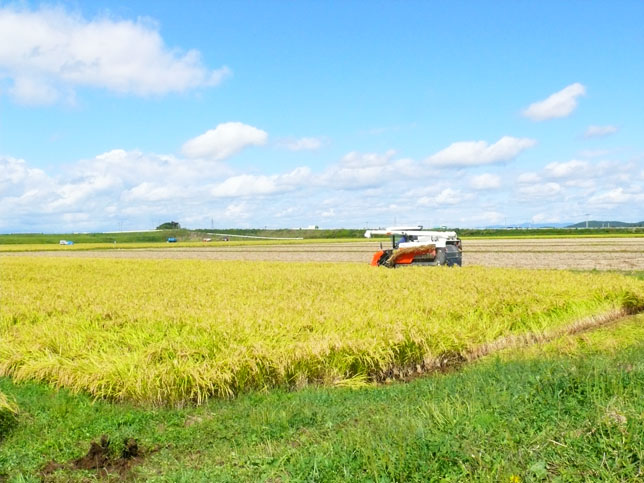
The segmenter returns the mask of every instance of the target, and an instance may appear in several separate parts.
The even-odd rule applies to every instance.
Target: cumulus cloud
[[[527,172],[520,174],[517,178],[517,182],[521,184],[530,184],[539,183],[541,180],[541,178],[537,173],[533,172]]]
[[[217,161],[225,159],[235,154],[248,146],[254,145],[258,146],[266,143],[269,135],[264,131],[255,127],[238,122],[228,122],[220,124],[214,129],[212,129],[186,142],[182,148],[182,153],[189,158],[202,158]]]
[[[50,177],[42,170],[35,168],[30,168],[27,164],[25,160],[11,157],[0,157],[0,197],[14,196],[19,195],[31,189],[42,189],[50,185],[51,181]]]
[[[518,187],[518,191],[522,199],[529,200],[551,198],[561,194],[563,190],[560,184],[553,182],[545,183]]]
[[[211,195],[215,197],[239,197],[269,195],[287,191],[291,191],[300,187],[310,178],[311,172],[309,168],[305,167],[299,167],[291,172],[279,175],[257,175],[245,174],[231,177],[213,187],[210,191]]]
[[[305,137],[297,139],[283,140],[277,144],[280,147],[292,151],[318,150],[323,146],[323,142],[321,139],[313,137]]]
[[[553,162],[546,165],[544,169],[544,174],[551,178],[565,178],[582,176],[588,172],[589,167],[589,163],[585,161],[573,160],[566,162]]]
[[[590,125],[586,130],[584,134],[585,138],[601,137],[609,135],[617,132],[618,128],[616,126],[608,125],[602,126],[594,125]]]
[[[539,214],[554,213],[566,222],[570,213],[582,213],[587,209],[610,219],[638,220],[644,198],[641,163],[572,161],[547,164],[537,171],[518,174],[509,187],[502,174],[482,173],[474,175],[443,176],[410,159],[396,159],[393,151],[374,153],[350,152],[325,169],[314,171],[306,167],[265,174],[233,170],[224,163],[202,159],[115,149],[91,158],[68,164],[65,168],[49,173],[31,166],[24,160],[0,156],[0,229],[7,232],[13,228],[35,231],[84,231],[151,228],[170,218],[192,227],[221,226],[307,226],[313,224],[332,226],[387,226],[399,221],[426,225],[475,226],[501,222],[506,218],[517,223],[527,221],[532,214],[543,221]]]
[[[242,219],[248,219],[251,215],[250,208],[246,202],[234,202],[227,205],[225,209],[223,214],[223,218],[236,221]]]
[[[381,166],[385,166],[392,159],[395,154],[395,150],[389,150],[384,153],[362,153],[354,151],[347,154],[341,159],[341,166],[349,168],[363,168]]]
[[[470,193],[465,193],[458,189],[446,188],[434,196],[425,196],[418,199],[416,203],[420,206],[431,207],[439,207],[447,205],[456,205],[471,199],[475,196]]]
[[[497,175],[487,173],[471,177],[470,179],[470,185],[473,189],[480,190],[498,189],[501,185],[501,178]]]
[[[541,212],[536,214],[532,216],[531,221],[536,224],[539,223],[561,223],[561,216],[555,213],[545,213]]]
[[[629,203],[640,203],[644,202],[644,193],[639,191],[629,192],[622,187],[618,187],[596,195],[589,199],[589,204],[602,205],[613,205]]]
[[[353,190],[369,188],[373,188],[389,182],[393,179],[407,178],[417,176],[421,174],[416,162],[410,159],[405,158],[394,160],[395,150],[389,150],[383,153],[370,153],[350,152],[341,158],[340,162],[331,166],[317,178],[318,184],[344,190]]]
[[[143,96],[180,92],[199,87],[215,86],[231,73],[227,67],[211,70],[204,65],[197,50],[182,51],[166,46],[156,24],[148,20],[118,20],[104,16],[90,20],[59,7],[42,7],[35,10],[10,6],[0,7],[0,71],[14,82],[9,92],[20,102],[45,104],[55,102],[66,92],[80,86],[103,88],[113,92]]]
[[[195,196],[195,189],[189,190],[179,186],[172,186],[156,182],[152,182],[144,181],[128,190],[124,191],[120,198],[127,202],[155,202],[171,200],[178,200],[184,198]]]
[[[516,138],[508,136],[504,136],[495,143],[490,145],[485,141],[472,141],[456,142],[426,159],[427,163],[436,167],[464,167],[486,165],[506,162],[511,160],[518,156],[521,152],[535,145],[537,141],[527,138]]]
[[[576,108],[578,103],[577,98],[586,94],[586,90],[585,86],[579,83],[574,83],[551,95],[544,100],[533,103],[523,111],[523,115],[528,118],[535,121],[541,121],[550,119],[568,117]]]

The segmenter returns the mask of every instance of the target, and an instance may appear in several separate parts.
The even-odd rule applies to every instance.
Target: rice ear
[[[412,253],[416,255],[423,255],[431,253],[436,251],[436,247],[435,244],[429,244],[425,245],[411,247],[401,248],[394,250],[392,254],[386,263],[388,266],[393,266],[400,257]]]

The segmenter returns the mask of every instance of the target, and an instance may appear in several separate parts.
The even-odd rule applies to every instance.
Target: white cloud
[[[456,205],[464,201],[471,200],[474,196],[470,193],[463,193],[461,190],[449,188],[445,188],[436,195],[434,196],[425,196],[418,199],[417,202],[418,206],[432,207],[436,208],[447,205]]]
[[[582,177],[588,172],[589,167],[589,163],[585,161],[573,160],[566,162],[553,162],[546,165],[544,169],[544,174],[549,177],[554,178]]]
[[[538,224],[547,223],[561,223],[561,218],[558,214],[552,213],[538,213],[533,215],[531,219],[532,223],[540,223]]]
[[[580,188],[586,190],[593,190],[596,186],[596,181],[592,179],[573,179],[565,181],[564,185],[567,187],[573,187]]]
[[[533,103],[523,111],[523,115],[534,121],[541,121],[556,118],[561,118],[566,117],[572,113],[577,106],[577,97],[585,95],[586,91],[585,86],[579,83],[574,83],[551,95],[544,100]]]
[[[517,179],[517,182],[521,184],[533,184],[538,183],[541,181],[541,177],[536,173],[532,172],[527,172],[520,174]]]
[[[362,153],[353,151],[343,156],[338,164],[331,166],[316,179],[321,186],[328,186],[336,189],[351,190],[371,188],[387,183],[394,179],[406,178],[421,175],[417,163],[407,158],[393,160],[395,150],[389,150],[383,153]]]
[[[440,167],[463,167],[485,165],[506,162],[511,160],[518,156],[521,152],[535,145],[536,141],[532,139],[524,138],[516,138],[508,136],[504,136],[495,143],[491,145],[484,141],[474,141],[456,142],[444,149],[427,158],[427,163],[433,166]]]
[[[294,190],[305,184],[309,179],[311,175],[310,169],[306,167],[299,167],[291,172],[279,175],[255,175],[245,174],[231,177],[216,185],[210,190],[210,194],[215,197],[237,197],[269,195]]]
[[[360,169],[369,167],[384,166],[392,159],[395,154],[395,150],[389,150],[382,154],[378,153],[362,153],[354,151],[347,153],[341,160],[341,166],[348,168],[356,168]]]
[[[9,93],[17,100],[23,104],[30,105],[42,105],[55,103],[61,96],[60,91],[42,80],[25,77],[19,77],[14,79],[13,86],[9,89]]]
[[[149,182],[145,181],[122,193],[122,199],[127,202],[154,202],[170,200],[176,200],[188,197],[195,197],[195,189],[189,190],[176,186],[170,186],[154,182]]]
[[[37,10],[8,6],[0,8],[0,70],[14,81],[10,93],[20,101],[27,103],[52,103],[59,99],[61,92],[81,86],[99,87],[118,93],[146,96],[185,91],[192,88],[214,86],[231,72],[226,66],[212,71],[203,65],[199,51],[193,50],[183,52],[166,46],[158,30],[158,26],[149,20],[117,20],[104,16],[90,20],[59,7],[42,7]]]
[[[640,203],[644,202],[644,193],[638,192],[628,192],[623,187],[619,187],[594,196],[589,199],[589,204],[604,205],[612,205],[630,203]]]
[[[537,184],[519,187],[518,191],[522,198],[530,200],[536,199],[551,198],[562,193],[562,187],[558,183],[551,182],[547,183]]]
[[[46,212],[59,212],[76,208],[81,208],[86,203],[93,201],[96,197],[102,193],[108,193],[118,191],[122,186],[121,180],[111,175],[102,176],[91,176],[59,184],[54,191],[56,198],[44,207]]]
[[[250,218],[251,214],[249,205],[245,202],[241,202],[237,203],[232,203],[226,206],[223,215],[225,219],[237,220]]]
[[[19,195],[31,189],[44,189],[51,184],[51,180],[44,171],[34,168],[30,168],[24,160],[11,157],[0,157],[0,197]]]
[[[469,185],[476,190],[484,190],[495,189],[500,188],[501,184],[501,178],[497,175],[487,173],[471,177]]]
[[[287,140],[282,140],[277,146],[293,151],[316,150],[321,148],[324,145],[321,139],[313,137],[303,137],[303,138]]]
[[[257,146],[265,144],[268,138],[268,134],[264,131],[255,127],[238,122],[229,122],[220,124],[214,129],[212,129],[186,142],[182,148],[182,153],[190,158],[200,158],[209,159],[217,161],[230,157],[248,146],[255,145]]]
[[[480,214],[477,218],[479,221],[483,221],[487,224],[497,224],[502,222],[500,221],[505,221],[506,216],[502,213],[494,211],[487,211]]]
[[[590,125],[586,130],[584,135],[586,138],[606,136],[617,132],[618,128],[616,126],[608,125],[604,126]]]
[[[0,156],[0,230],[5,231],[86,231],[151,228],[171,218],[191,227],[219,226],[307,226],[313,224],[329,226],[386,226],[395,223],[418,223],[428,226],[478,226],[503,223],[506,218],[513,223],[528,222],[533,214],[541,222],[555,221],[540,214],[554,213],[565,222],[587,211],[601,214],[609,219],[639,220],[644,201],[642,164],[637,161],[581,162],[551,163],[534,172],[517,173],[510,181],[501,172],[471,174],[459,172],[454,176],[436,175],[436,171],[409,159],[396,159],[391,152],[371,153],[350,153],[322,171],[314,172],[306,167],[270,174],[236,171],[220,162],[116,149],[69,165],[50,174],[19,159]],[[490,187],[483,196],[476,190]]]

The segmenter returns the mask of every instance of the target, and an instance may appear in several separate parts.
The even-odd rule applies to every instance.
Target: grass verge
[[[250,247],[254,246],[293,245],[328,244],[366,242],[364,238],[343,238],[325,239],[286,240],[233,240],[225,242],[219,241],[206,242],[202,241],[181,241],[174,243],[168,243],[164,241],[138,242],[83,242],[72,245],[61,245],[57,242],[48,243],[16,244],[0,244],[0,252],[24,252],[45,251],[58,252],[104,250],[147,249],[175,249],[198,248],[227,248],[239,246]]]

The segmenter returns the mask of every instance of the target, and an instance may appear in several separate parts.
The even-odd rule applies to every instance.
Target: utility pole
[[[588,213],[584,215],[586,219],[586,226],[584,227],[589,228],[589,220],[588,218],[590,214],[588,214]]]

